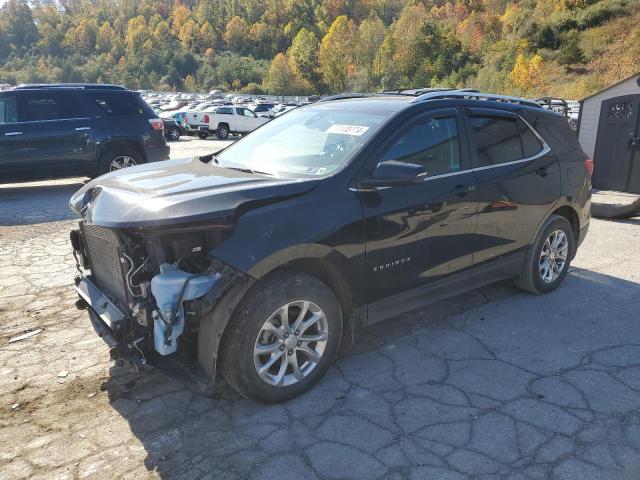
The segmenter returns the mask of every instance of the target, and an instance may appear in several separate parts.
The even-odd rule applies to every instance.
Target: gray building
[[[598,189],[640,193],[640,72],[580,101],[581,106],[578,133],[580,143],[584,151],[595,160],[595,168],[593,178],[594,187]]]

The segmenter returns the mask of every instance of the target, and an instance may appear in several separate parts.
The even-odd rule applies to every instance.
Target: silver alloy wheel
[[[566,265],[569,247],[568,237],[563,230],[555,230],[549,236],[544,243],[542,249],[539,260],[539,270],[542,281],[546,283],[552,283],[561,275]]]
[[[169,135],[170,139],[175,141],[179,140],[180,136],[180,132],[178,128],[171,128],[169,132]]]
[[[321,359],[326,347],[328,338],[328,324],[326,316],[322,309],[314,303],[306,300],[298,300],[286,304],[276,310],[263,324],[255,342],[254,351],[254,365],[260,378],[271,386],[288,386],[294,384],[308,376],[317,366]]]
[[[116,157],[111,161],[109,169],[110,171],[114,171],[133,166],[137,165],[135,159],[129,156],[125,155],[121,155]]]

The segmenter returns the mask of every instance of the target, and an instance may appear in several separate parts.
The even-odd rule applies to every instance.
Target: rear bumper
[[[187,132],[188,133],[192,133],[194,134],[200,132],[206,132],[210,131],[208,125],[195,125],[185,124],[184,127]]]
[[[153,149],[147,149],[146,154],[147,162],[154,162],[161,161],[169,159],[170,149],[171,148],[167,145],[161,147]]]

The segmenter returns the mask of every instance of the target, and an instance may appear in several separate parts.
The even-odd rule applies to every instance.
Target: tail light
[[[164,125],[162,120],[157,118],[153,118],[155,119],[149,119],[149,122],[151,126],[154,130],[162,130],[164,129]]]
[[[584,160],[584,165],[590,176],[594,175],[593,174],[594,168],[594,160],[588,157]]]
[[[209,117],[208,115],[204,115],[204,123],[207,123],[208,125],[209,121]]]

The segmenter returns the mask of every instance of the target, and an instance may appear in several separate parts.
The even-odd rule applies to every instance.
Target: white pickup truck
[[[235,134],[241,134],[250,132],[265,123],[269,121],[269,118],[258,117],[255,113],[246,107],[238,106],[219,106],[217,107],[208,109],[201,111],[193,111],[187,112],[184,122],[184,126],[188,133],[192,134],[196,134],[203,139],[214,133],[221,139],[226,139],[230,133]]]

